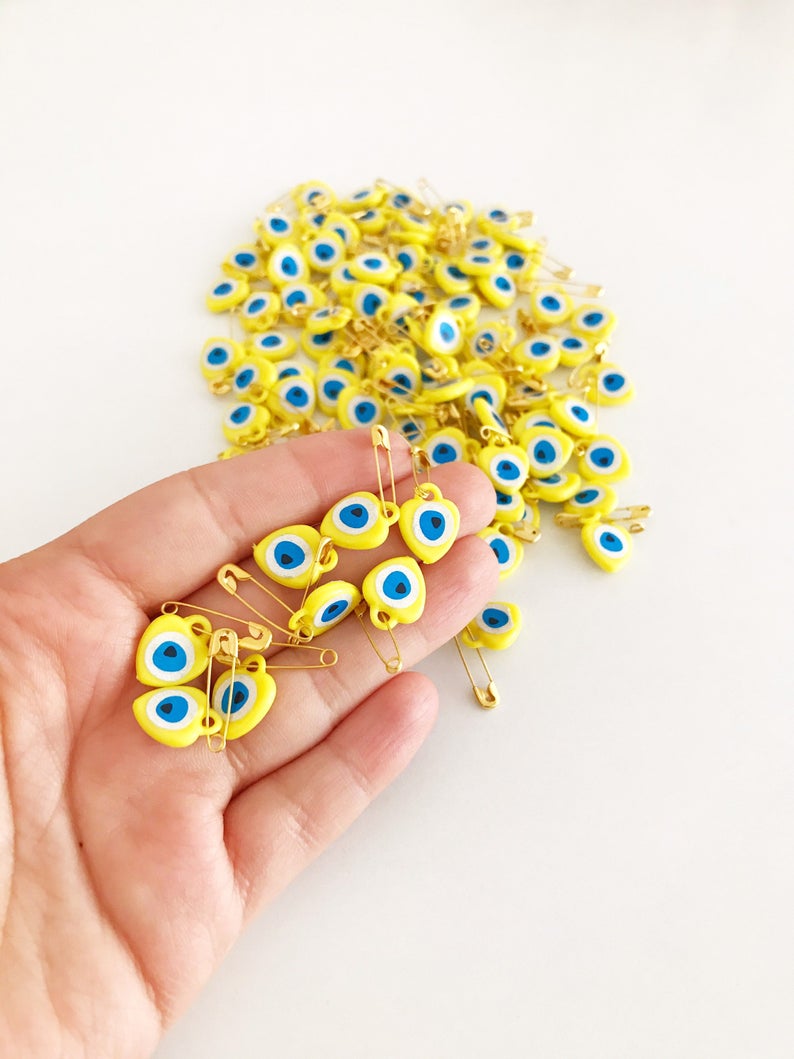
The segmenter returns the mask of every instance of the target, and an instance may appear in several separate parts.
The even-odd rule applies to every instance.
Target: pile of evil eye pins
[[[455,461],[476,463],[492,481],[498,502],[493,523],[480,533],[495,553],[503,579],[520,566],[525,546],[540,540],[541,502],[559,506],[553,521],[579,530],[586,554],[603,570],[614,573],[625,565],[650,509],[645,505],[620,506],[616,486],[630,476],[631,460],[623,445],[599,426],[602,411],[630,401],[634,392],[628,376],[609,354],[617,317],[602,301],[603,289],[576,281],[572,269],[550,256],[545,239],[534,232],[534,214],[495,207],[477,211],[467,200],[445,201],[422,180],[416,193],[380,180],[344,198],[317,180],[301,184],[265,209],[253,222],[253,239],[230,251],[205,302],[214,314],[228,313],[228,337],[209,337],[201,353],[201,370],[212,392],[228,400],[222,424],[228,447],[219,455],[223,460],[293,436],[335,428],[386,426],[401,433],[431,467]],[[459,639],[472,650],[508,648],[521,630],[521,612],[514,603],[493,602],[465,627]],[[481,705],[492,706],[496,697],[472,682]]]

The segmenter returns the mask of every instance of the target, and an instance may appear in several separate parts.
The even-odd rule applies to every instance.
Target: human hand
[[[4,1056],[142,1057],[155,1047],[165,1027],[187,1006],[251,917],[337,836],[405,766],[430,730],[437,707],[436,691],[427,677],[409,672],[389,680],[354,617],[323,636],[321,643],[339,652],[334,668],[277,673],[278,697],[264,722],[221,754],[209,754],[203,740],[180,751],[153,742],[135,723],[130,704],[140,692],[133,661],[137,640],[163,600],[177,599],[222,610],[228,599],[213,579],[218,566],[250,554],[251,542],[289,523],[318,523],[331,504],[350,491],[375,488],[375,469],[369,431],[327,433],[189,471],[152,486],[111,507],[63,537],[0,568],[0,1040]],[[461,538],[441,561],[425,570],[429,602],[419,623],[396,629],[405,664],[412,665],[451,637],[493,595],[497,565],[485,542],[470,535],[492,519],[495,493],[485,477],[468,465],[454,464],[435,470],[433,479],[461,510]],[[379,553],[342,552],[335,576],[357,581],[381,558],[404,551],[395,532]],[[412,492],[408,446],[394,438],[393,454],[399,501]]]

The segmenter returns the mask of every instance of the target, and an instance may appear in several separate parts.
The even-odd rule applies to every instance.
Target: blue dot
[[[235,255],[235,263],[244,268],[250,267],[254,264],[256,259],[254,255],[249,252],[242,252]]]
[[[157,705],[155,711],[159,718],[167,722],[173,724],[177,724],[183,721],[187,715],[189,710],[189,704],[187,696],[173,694],[160,700]]]
[[[419,519],[419,526],[420,530],[426,539],[434,542],[440,540],[444,535],[446,528],[446,519],[442,513],[434,510],[421,512]]]
[[[226,687],[221,697],[221,712],[226,715],[230,712],[229,708],[230,696],[231,694],[231,714],[233,715],[245,706],[250,697],[249,689],[243,684],[235,681]]]
[[[346,266],[342,272],[342,276],[346,281],[355,283],[358,280],[352,274]]]
[[[386,576],[383,582],[382,590],[385,597],[389,599],[401,601],[410,593],[411,587],[410,583],[405,574],[399,571],[394,571]]]
[[[549,441],[541,440],[535,446],[533,452],[535,462],[539,464],[549,464],[554,462],[557,455],[555,447]]]
[[[340,617],[345,612],[349,605],[347,600],[338,600],[329,604],[324,608],[319,617],[320,623],[327,623]]]
[[[283,367],[279,370],[277,377],[280,380],[288,377],[300,375],[300,370],[294,364],[289,366]]]
[[[480,239],[475,241],[471,244],[473,248],[479,250],[483,250],[487,249],[489,245],[489,241],[486,239]]]
[[[491,259],[487,256],[483,255],[474,255],[471,260],[476,263],[490,263]]]
[[[490,391],[484,390],[477,390],[472,393],[471,398],[472,406],[475,399],[481,398],[485,400],[489,405],[494,406],[494,396]]]
[[[397,255],[397,259],[406,271],[410,269],[413,263],[411,256],[407,252],[403,251]]]
[[[425,301],[425,292],[419,290],[409,292],[412,297],[420,304]]]
[[[409,205],[410,201],[410,196],[404,193],[399,193],[394,196],[394,204],[400,207],[404,207]]]
[[[453,446],[445,442],[441,442],[434,447],[432,453],[435,464],[441,464],[457,460],[457,452]]]
[[[584,344],[580,339],[573,337],[567,337],[562,342],[563,349],[572,350],[580,350]]]
[[[375,211],[370,209],[363,214],[361,218],[363,220],[367,220],[372,219],[375,215]]]
[[[439,334],[441,339],[446,343],[452,342],[456,337],[456,332],[452,325],[446,321],[442,321],[439,328]]]
[[[456,266],[448,266],[447,271],[449,275],[456,279],[462,280],[467,278],[463,272]]]
[[[510,623],[510,618],[508,613],[494,607],[487,607],[482,613],[482,617],[483,621],[489,628],[496,629],[502,628]]]
[[[498,476],[503,479],[509,481],[516,481],[521,475],[521,470],[515,462],[503,459],[499,461],[496,468]]]
[[[319,334],[313,335],[311,339],[312,344],[316,346],[326,346],[332,341],[334,332],[330,331]]]
[[[415,423],[408,421],[401,426],[401,431],[407,439],[412,440],[418,437],[420,433],[419,427]]]
[[[209,353],[207,357],[208,364],[217,365],[225,364],[229,358],[229,354],[227,350],[222,347],[214,347]]]
[[[267,348],[272,348],[280,346],[283,344],[283,340],[282,336],[276,335],[267,335],[260,339],[260,345]]]
[[[254,379],[255,375],[254,369],[251,368],[247,368],[239,371],[235,379],[235,386],[239,389],[243,389],[249,386]]]
[[[584,325],[588,327],[597,327],[604,319],[603,313],[599,312],[588,312],[583,318]]]
[[[271,229],[277,232],[283,232],[287,230],[289,226],[287,220],[277,217],[271,219],[270,223]]]
[[[591,488],[578,492],[574,498],[576,503],[584,505],[589,504],[598,499],[600,493],[599,489]]]
[[[541,306],[546,309],[553,312],[559,311],[562,307],[559,299],[553,295],[547,294],[541,300]]]
[[[509,494],[506,494],[496,490],[496,500],[497,506],[509,507],[513,504],[515,497]]]
[[[549,419],[540,418],[533,421],[532,425],[535,427],[545,427],[555,429],[557,424]]]
[[[335,256],[335,248],[329,244],[321,243],[315,246],[315,254],[320,260],[324,262],[329,260]]]
[[[291,307],[297,304],[304,304],[307,300],[307,296],[304,290],[299,289],[289,293],[285,300],[287,305]]]
[[[240,425],[246,422],[250,417],[252,413],[252,409],[246,405],[242,405],[237,408],[231,413],[230,418],[236,425]]]
[[[513,253],[507,256],[506,261],[508,268],[513,269],[518,269],[522,268],[525,262],[525,258],[521,254]]]
[[[607,550],[614,553],[619,553],[624,550],[624,546],[623,542],[616,534],[609,530],[602,532],[599,537],[599,543]]]
[[[362,401],[355,407],[354,416],[360,423],[365,424],[370,422],[376,415],[377,409],[374,403],[370,401]]]
[[[185,649],[179,644],[173,641],[166,641],[159,645],[152,655],[152,662],[154,667],[164,673],[172,673],[182,671],[187,663],[187,655]]]
[[[456,309],[465,307],[470,304],[471,298],[467,296],[459,296],[451,300],[449,304],[451,309]]]
[[[374,316],[383,303],[382,299],[377,295],[371,292],[363,298],[362,309],[363,313],[368,316]]]
[[[281,264],[281,269],[284,274],[288,276],[296,276],[299,271],[298,263],[295,258],[289,255],[285,255],[282,259]]]
[[[549,484],[557,484],[562,480],[560,474],[554,474],[543,479],[544,483]]]
[[[398,394],[404,394],[410,392],[412,383],[410,378],[404,373],[398,373],[392,377],[392,391]]]
[[[354,502],[343,507],[339,513],[339,520],[346,526],[352,529],[360,530],[367,526],[370,519],[370,514],[367,508],[363,504]]]
[[[506,213],[502,210],[498,209],[495,209],[489,212],[489,218],[499,223],[503,223],[507,221],[508,217]]]
[[[499,534],[489,542],[491,549],[494,553],[500,566],[508,565],[511,560],[511,553],[509,547],[504,539]]]
[[[532,356],[541,358],[546,356],[550,352],[551,348],[549,343],[541,341],[536,341],[531,344],[530,349]]]
[[[600,446],[590,451],[590,458],[591,462],[604,469],[608,469],[615,461],[615,454],[613,450],[604,446]]]
[[[369,189],[365,188],[355,193],[352,197],[355,200],[360,200],[366,198],[370,193]]]
[[[572,415],[580,421],[585,422],[590,419],[590,413],[586,407],[579,405],[572,405],[570,409]]]
[[[364,259],[363,263],[365,267],[373,271],[381,271],[383,267],[383,262],[377,258],[372,257]]]
[[[496,287],[505,292],[509,292],[513,289],[510,281],[507,277],[501,276],[497,276],[494,282]]]
[[[345,244],[347,244],[349,240],[349,234],[344,227],[340,226],[333,229],[340,237]]]
[[[247,312],[251,314],[260,312],[265,306],[266,302],[264,298],[257,298],[250,302],[247,308]]]
[[[309,395],[304,387],[293,386],[286,393],[286,399],[289,403],[298,408],[303,408],[309,404]]]
[[[351,361],[343,358],[338,358],[335,362],[335,366],[352,372],[354,371],[354,367]]]
[[[326,382],[322,387],[324,396],[330,401],[334,402],[338,399],[339,395],[344,388],[344,384],[341,380],[333,379]]]
[[[288,570],[297,568],[303,563],[306,557],[306,551],[296,543],[291,541],[282,541],[277,544],[274,550],[274,556],[276,564],[283,569]]]
[[[232,292],[233,288],[232,283],[225,282],[220,284],[215,287],[213,293],[217,296],[221,297],[227,295]]]
[[[625,384],[625,377],[618,373],[612,372],[603,377],[603,385],[608,391],[613,392],[620,390]]]

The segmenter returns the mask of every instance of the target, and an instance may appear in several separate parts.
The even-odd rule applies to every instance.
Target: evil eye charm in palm
[[[421,618],[426,600],[426,587],[420,567],[413,557],[404,556],[382,562],[372,569],[365,577],[361,591],[370,610],[370,618],[374,626],[383,630],[390,630],[397,624],[410,624]]]
[[[417,488],[414,498],[402,504],[399,517],[399,530],[406,544],[417,558],[424,563],[434,563],[447,553],[454,543],[460,528],[460,514],[456,505],[443,497],[440,489],[432,483],[427,483]]]
[[[210,621],[206,616],[195,614],[184,617],[174,614],[162,614],[152,621],[142,636],[137,649],[136,660],[136,672],[138,680],[149,687],[164,687],[187,684],[201,674],[208,667],[209,657],[208,643],[212,629]]]
[[[350,494],[339,501],[330,509],[322,521],[320,530],[323,535],[329,538],[338,546],[355,550],[367,550],[377,548],[385,542],[391,526],[396,523],[400,515],[400,510],[395,504],[381,501],[375,494],[365,491]]]
[[[211,700],[213,712],[220,717],[225,728],[228,718],[228,727],[225,733],[226,739],[236,739],[246,734],[258,725],[271,708],[276,695],[276,683],[267,670],[265,659],[261,655],[253,654],[243,659],[233,672],[229,670],[218,679],[214,686]]]
[[[207,698],[202,690],[192,687],[177,686],[155,689],[137,697],[133,703],[133,713],[139,725],[150,737],[167,746],[178,748],[190,746],[201,736],[210,736],[218,732],[221,726],[221,717],[215,710],[207,708]]]
[[[313,638],[333,628],[355,609],[361,601],[362,597],[359,589],[351,583],[343,580],[333,580],[317,587],[308,596],[302,608],[295,612],[289,620],[289,627],[295,631],[302,630]]]
[[[254,560],[262,571],[273,580],[286,587],[304,589],[310,584],[314,584],[323,574],[333,569],[339,560],[330,540],[324,539],[315,528],[304,525],[293,525],[271,533],[254,546]]]

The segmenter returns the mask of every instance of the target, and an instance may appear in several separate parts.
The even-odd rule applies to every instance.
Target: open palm
[[[53,543],[0,567],[0,1042],[13,1042],[9,1056],[139,1056],[149,1054],[167,1025],[186,1007],[251,917],[345,828],[407,763],[433,724],[437,697],[430,681],[416,673],[387,678],[355,619],[348,619],[319,641],[339,652],[335,668],[276,672],[279,695],[264,722],[221,754],[209,754],[203,740],[179,751],[154,743],[136,724],[129,704],[142,690],[135,680],[133,659],[138,638],[164,599],[179,599],[222,610],[229,601],[214,581],[215,570],[227,560],[250,564],[251,542],[287,524],[318,523],[331,504],[347,492],[375,487],[375,471],[368,431],[319,435],[177,475],[122,501]],[[470,534],[490,522],[495,496],[485,477],[468,465],[440,468],[433,479],[461,509],[461,538],[445,558],[426,570],[428,605],[420,623],[396,629],[406,665],[413,664],[455,633],[493,593],[497,567],[488,546]],[[397,537],[379,553],[345,552],[335,575],[355,581],[385,555],[405,552]],[[393,440],[399,500],[412,492],[408,447]],[[279,661],[300,662],[292,648]]]

